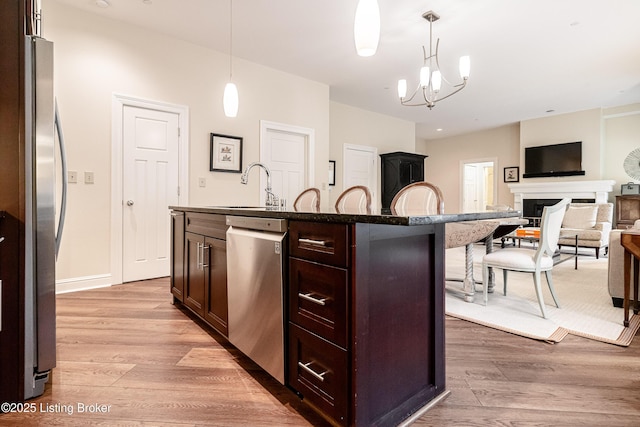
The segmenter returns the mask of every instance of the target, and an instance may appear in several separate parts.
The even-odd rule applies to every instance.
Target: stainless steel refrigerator
[[[24,399],[41,395],[51,372],[56,363],[56,346],[55,263],[64,221],[66,200],[66,172],[62,133],[53,92],[53,43],[37,36],[25,36],[25,196],[25,220],[24,357]],[[62,186],[61,207],[56,221],[56,173],[61,173]],[[56,157],[63,164],[56,168]],[[55,154],[59,146],[60,156]],[[55,137],[57,131],[58,145]]]

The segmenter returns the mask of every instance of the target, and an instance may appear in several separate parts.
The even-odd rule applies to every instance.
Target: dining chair
[[[297,197],[294,202],[293,206],[295,211],[312,212],[320,212],[320,192],[318,188],[311,187],[302,191]]]
[[[471,302],[475,291],[475,282],[473,278],[473,243],[483,240],[491,236],[498,226],[498,222],[485,220],[477,221],[452,222],[445,224],[445,249],[465,246],[465,279],[445,279],[451,281],[462,281],[465,301]],[[439,187],[428,182],[415,182],[404,187],[396,194],[391,203],[390,208],[393,215],[439,215],[444,214],[444,197]]]
[[[437,215],[444,214],[444,198],[442,192],[436,185],[424,181],[422,182],[415,182],[404,187],[393,197],[390,208],[393,215],[398,215],[405,216],[413,214],[422,215]]]
[[[338,213],[352,213],[367,214],[371,213],[371,194],[369,190],[366,186],[361,186],[357,185],[346,189],[339,196],[335,204],[335,208]]]
[[[557,248],[562,222],[567,206],[572,200],[567,197],[555,205],[544,207],[540,223],[540,240],[536,251],[528,248],[506,248],[484,255],[482,264],[483,268],[483,282],[487,282],[490,267],[503,270],[503,294],[507,295],[507,271],[529,272],[533,274],[534,285],[543,318],[547,317],[541,286],[541,272],[545,273],[548,286],[555,303],[556,307],[560,307],[552,282],[553,255]],[[484,287],[484,304],[488,303],[488,287]]]

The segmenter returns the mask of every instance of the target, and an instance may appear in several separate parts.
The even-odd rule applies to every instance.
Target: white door
[[[262,123],[263,129],[261,137],[261,161],[271,170],[272,190],[281,199],[285,199],[288,206],[292,205],[296,197],[306,188],[313,185],[309,177],[310,148],[309,139],[309,130],[266,122]],[[266,186],[266,174],[261,170],[260,175],[261,189],[260,200],[264,206],[266,194],[263,190]]]
[[[497,180],[494,172],[496,161],[492,160],[488,161],[469,161],[461,162],[462,172],[462,208],[464,213],[484,211],[487,205],[492,205],[496,199],[497,189]]]
[[[124,106],[123,114],[123,282],[134,281],[170,275],[170,213],[167,206],[178,204],[178,167],[179,137],[178,114],[150,109]]]
[[[478,168],[476,164],[464,164],[464,182],[463,205],[463,212],[478,212],[477,206],[478,202],[477,196],[478,190],[477,172]]]
[[[376,206],[377,174],[377,149],[373,147],[345,144],[343,154],[344,164],[343,173],[344,179],[343,186],[343,190],[356,185],[360,185],[368,187],[372,196],[372,207]]]

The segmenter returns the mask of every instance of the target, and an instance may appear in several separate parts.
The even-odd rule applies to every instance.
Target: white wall
[[[630,151],[640,147],[640,103],[613,108],[589,110],[523,121],[518,124],[468,134],[455,137],[416,142],[416,151],[430,156],[426,161],[425,177],[440,186],[445,196],[445,212],[450,213],[458,212],[461,187],[458,170],[460,161],[476,158],[498,157],[499,167],[497,171],[499,186],[498,203],[513,205],[513,197],[503,179],[503,167],[520,166],[520,176],[524,171],[524,147],[578,141],[583,141],[583,169],[587,172],[584,176],[520,179],[520,182],[538,182],[588,180],[615,180],[614,192],[609,195],[609,200],[614,201],[615,195],[620,194],[620,185],[633,180],[626,175],[622,166],[624,159]]]
[[[335,102],[330,102],[330,160],[336,160],[336,186],[331,188],[330,206],[334,205],[337,198],[344,189],[343,184],[343,148],[345,144],[361,145],[377,148],[379,154],[398,151],[415,153],[415,123],[375,113]],[[376,200],[371,204],[379,209],[381,205],[380,174],[379,157],[378,160]]]
[[[423,140],[416,143],[417,152],[430,156],[425,161],[425,180],[431,182],[440,187],[445,199],[445,213],[456,213],[462,211],[460,204],[461,200],[460,163],[464,161],[481,161],[488,158],[498,158],[495,172],[498,176],[498,193],[494,203],[513,206],[513,197],[503,179],[503,167],[519,166],[519,124],[505,126],[468,134],[433,140]]]
[[[623,167],[623,163],[628,154],[632,151],[640,148],[640,103],[618,108],[604,109],[604,134],[605,142],[602,159],[603,176],[607,179],[612,179],[616,181],[615,191],[610,196],[610,201],[614,202],[614,195],[620,195],[620,186],[628,182],[640,182],[640,180],[636,180],[627,175]]]
[[[526,147],[582,141],[582,168],[585,172],[585,176],[550,177],[540,178],[523,178],[521,182],[533,182],[591,180],[598,180],[603,179],[603,171],[601,165],[601,156],[603,140],[602,135],[602,109],[589,110],[540,118],[531,120],[522,121],[520,125],[520,156],[521,174],[525,172],[523,168],[525,163],[524,154]]]
[[[114,93],[187,106],[190,112],[189,203],[195,205],[251,204],[259,202],[259,179],[252,179],[248,186],[241,185],[238,174],[209,172],[209,133],[213,132],[244,137],[244,165],[259,159],[259,120],[266,120],[315,129],[315,183],[320,187],[327,182],[327,166],[329,158],[329,87],[325,85],[234,58],[234,81],[238,86],[240,101],[239,117],[232,119],[224,117],[222,105],[224,87],[228,79],[228,55],[80,11],[55,2],[45,0],[43,4],[44,26],[43,36],[55,43],[55,85],[67,146],[69,171],[94,171],[96,184],[70,184],[66,224],[57,269],[57,280],[110,275],[110,245],[111,227],[111,101]],[[198,177],[205,177],[207,186],[203,188],[198,186]]]

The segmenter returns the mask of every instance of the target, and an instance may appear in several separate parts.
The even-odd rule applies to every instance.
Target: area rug
[[[446,294],[446,314],[461,319],[526,337],[553,343],[561,341],[568,333],[619,346],[629,346],[640,326],[640,316],[630,311],[630,327],[623,327],[623,309],[613,307],[607,286],[607,258],[596,259],[593,254],[586,253],[579,256],[579,268],[575,271],[573,261],[562,262],[553,268],[553,282],[561,308],[556,308],[543,276],[543,289],[548,319],[542,318],[533,283],[533,276],[529,273],[509,272],[507,296],[503,295],[502,271],[497,271],[495,291],[489,297],[487,306],[483,305],[482,284],[476,285],[477,292],[473,303],[465,302],[461,290],[461,282],[447,279]],[[464,277],[464,247],[446,250],[446,278]],[[486,247],[477,244],[474,248],[474,278],[480,282],[482,277],[481,262]]]

